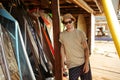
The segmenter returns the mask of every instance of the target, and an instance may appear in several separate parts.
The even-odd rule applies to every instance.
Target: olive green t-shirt
[[[81,65],[85,62],[84,54],[84,50],[82,44],[82,42],[86,40],[86,36],[85,36],[84,32],[83,32],[79,30],[75,29],[75,30],[70,32],[66,31],[61,32],[60,35],[59,41],[60,41],[63,46],[64,44],[64,50],[66,57],[66,61],[68,69],[69,68],[75,67]],[[63,52],[62,50],[61,52]]]

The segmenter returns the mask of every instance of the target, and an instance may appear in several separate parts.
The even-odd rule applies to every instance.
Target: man
[[[61,43],[61,51],[62,57],[63,69],[64,71],[64,61],[65,61],[69,70],[69,80],[78,80],[78,76],[79,78],[80,76],[81,80],[92,80],[91,75],[89,64],[89,50],[86,40],[87,39],[84,33],[84,32],[81,31],[76,29],[75,28],[74,24],[76,20],[72,15],[68,13],[69,14],[65,14],[63,17],[63,21],[62,21],[64,25],[66,28],[66,30],[60,33],[60,39],[59,39]]]

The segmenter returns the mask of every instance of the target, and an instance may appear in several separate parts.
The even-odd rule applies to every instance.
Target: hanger
[[[0,8],[4,9],[2,8],[4,8],[1,2],[0,3]]]

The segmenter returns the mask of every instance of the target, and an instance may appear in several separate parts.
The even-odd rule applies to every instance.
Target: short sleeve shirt
[[[75,30],[70,32],[66,31],[61,32],[60,35],[59,41],[60,41],[62,45],[64,45],[65,52],[66,56],[66,61],[68,69],[69,68],[75,67],[83,64],[85,60],[84,57],[84,50],[82,44],[82,42],[86,40],[86,36],[85,36],[84,32],[83,32],[79,30],[75,29]]]

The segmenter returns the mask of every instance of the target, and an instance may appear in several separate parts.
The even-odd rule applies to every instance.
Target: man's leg
[[[69,69],[69,80],[78,80],[78,78],[81,74],[82,72],[83,74],[83,65],[79,66]]]
[[[88,73],[84,73],[80,76],[81,78],[81,80],[92,80],[91,68],[89,64],[90,69],[89,67],[89,72]]]

